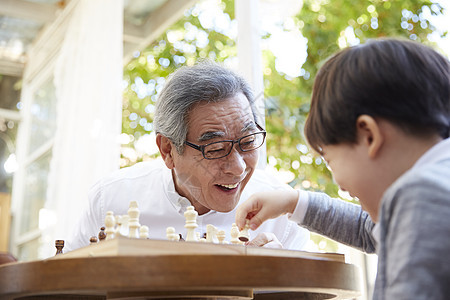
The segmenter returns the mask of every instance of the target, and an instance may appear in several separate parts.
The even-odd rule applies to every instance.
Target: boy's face
[[[438,134],[418,138],[416,135],[407,134],[400,128],[388,121],[380,118],[376,119],[367,115],[361,115],[356,122],[356,142],[322,146],[323,156],[328,163],[337,184],[351,195],[358,198],[363,209],[369,213],[373,221],[377,222],[380,203],[384,193],[389,186],[414,165],[422,155],[442,139]]]
[[[361,143],[355,144],[342,144],[322,146],[323,156],[332,172],[335,182],[339,185],[341,189],[348,192],[353,197],[357,197],[359,200],[363,209],[369,213],[373,221],[377,221],[378,215],[378,206],[380,201],[379,190],[376,177],[373,171],[373,162],[367,157],[367,148]]]

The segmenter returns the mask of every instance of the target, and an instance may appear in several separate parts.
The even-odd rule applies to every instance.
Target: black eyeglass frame
[[[239,148],[242,152],[250,152],[255,150],[261,147],[264,143],[266,136],[267,133],[259,124],[255,123],[257,127],[261,131],[246,135],[238,139],[234,140],[223,140],[211,143],[204,145],[197,145],[187,141],[184,142],[186,145],[201,152],[204,158],[208,160],[220,159],[221,158],[228,156],[231,152],[235,144],[238,144]],[[213,158],[210,158],[206,157],[204,150],[207,146],[218,143],[222,143],[223,142],[232,142],[232,146],[230,147],[230,151],[226,154],[222,156]],[[240,142],[243,139],[253,135],[259,134],[263,133],[263,141],[259,147],[250,150],[246,150],[242,149]]]

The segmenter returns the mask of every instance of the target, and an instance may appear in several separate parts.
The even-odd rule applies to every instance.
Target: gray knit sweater
[[[440,150],[440,158],[413,168],[401,176],[384,194],[379,215],[379,245],[372,235],[373,223],[367,213],[361,210],[360,206],[333,199],[321,193],[309,193],[309,202],[302,226],[340,242],[357,248],[368,253],[376,252],[378,256],[378,272],[375,284],[373,299],[399,299],[450,299],[450,141],[446,141],[447,154],[443,156]]]

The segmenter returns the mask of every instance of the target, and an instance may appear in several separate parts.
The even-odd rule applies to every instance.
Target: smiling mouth
[[[215,185],[224,190],[232,190],[238,187],[239,183],[239,182],[235,184],[217,184]]]

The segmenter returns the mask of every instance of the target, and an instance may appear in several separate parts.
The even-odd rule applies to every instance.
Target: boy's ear
[[[174,161],[172,151],[176,151],[176,150],[170,139],[158,133],[156,136],[156,142],[162,157],[166,165],[169,169],[173,169],[174,167]]]
[[[372,117],[368,115],[362,115],[358,117],[356,123],[358,142],[364,143],[367,147],[368,156],[371,158],[375,158],[379,153],[382,146],[384,142],[384,137],[382,133],[381,129],[377,121]]]

